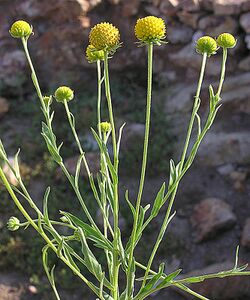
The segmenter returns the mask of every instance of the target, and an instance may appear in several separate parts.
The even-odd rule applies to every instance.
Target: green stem
[[[202,84],[204,77],[206,63],[207,59],[207,55],[205,54],[204,53],[203,57],[201,69],[196,93],[192,112],[191,119],[189,125],[185,143],[183,152],[181,158],[179,170],[181,174],[184,163],[189,144],[195,119],[198,107],[199,100],[201,89]],[[168,207],[163,223],[152,252],[148,263],[141,289],[145,286],[147,279],[148,274],[153,262],[155,256],[161,242],[163,238],[165,232],[167,228],[169,219],[179,184],[177,184],[172,194]]]
[[[101,131],[101,125],[100,127],[101,119],[101,88],[102,84],[101,75],[101,61],[99,60],[98,59],[96,63],[97,65],[97,79],[98,83],[97,92],[97,124],[99,137],[100,139],[102,138]]]
[[[225,78],[226,65],[227,57],[227,49],[225,48],[223,48],[223,57],[222,61],[221,76],[219,85],[217,93],[219,95],[221,94],[222,88]]]
[[[118,258],[119,246],[119,211],[118,188],[118,180],[113,183],[114,199],[114,207],[113,211],[114,219],[114,239],[113,262],[113,272],[112,276],[114,289],[113,296],[114,300],[119,300],[119,288],[118,284],[119,280],[119,262]],[[104,51],[104,71],[105,89],[108,107],[110,123],[111,123],[113,151],[114,159],[114,167],[118,177],[118,160],[117,151],[116,134],[113,114],[112,103],[110,88],[109,78],[108,61],[108,51]]]
[[[49,246],[55,253],[57,253],[57,249],[55,246],[44,232],[40,230],[36,223],[33,220],[29,215],[16,196],[3,171],[1,167],[0,168],[0,177],[2,180],[9,194],[19,210],[23,215],[29,223],[41,236]],[[98,296],[98,294],[95,289],[91,282],[90,282],[72,265],[71,264],[65,257],[61,256],[60,258],[73,272],[75,274],[89,286],[94,293]]]
[[[131,275],[131,271],[133,262],[133,255],[136,242],[136,235],[137,229],[140,210],[140,206],[143,192],[146,171],[148,151],[149,136],[150,128],[151,103],[152,95],[152,80],[153,58],[153,42],[148,45],[148,72],[147,95],[146,114],[145,131],[144,142],[143,155],[141,173],[139,188],[136,204],[136,210],[134,220],[133,229],[131,237],[131,247],[129,257],[128,273],[127,288],[127,297],[131,297],[133,282]]]
[[[64,104],[66,112],[71,129],[74,137],[78,146],[80,153],[82,156],[83,160],[87,173],[88,177],[92,176],[91,175],[88,165],[85,155],[85,152],[83,150],[75,128],[75,124],[73,122],[70,110],[69,111],[68,103],[65,99],[64,101]]]

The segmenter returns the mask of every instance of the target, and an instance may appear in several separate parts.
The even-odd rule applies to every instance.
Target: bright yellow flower
[[[222,35],[221,33],[217,39],[217,43],[219,47],[226,48],[231,48],[235,47],[236,43],[236,41],[233,35],[229,33],[223,33]]]
[[[104,58],[104,51],[102,50],[96,50],[94,46],[92,45],[88,45],[87,49],[86,50],[86,57],[89,63],[91,63],[95,62],[99,60],[103,60]]]
[[[135,34],[138,39],[143,42],[160,42],[160,40],[164,39],[166,34],[166,26],[164,20],[160,18],[153,16],[147,16],[149,17],[142,18],[137,20],[137,22],[135,26]]]
[[[11,27],[10,29],[10,33],[12,37],[16,38],[20,38],[27,37],[32,33],[32,27],[27,22],[22,20],[17,20],[19,21],[14,22]]]
[[[113,25],[109,23],[105,22],[96,25],[92,28],[89,37],[90,44],[97,50],[111,50],[115,48],[119,45],[120,39],[120,34],[118,29]]]
[[[196,51],[200,54],[205,54],[205,53],[209,56],[216,53],[217,47],[217,45],[216,40],[209,36],[204,36],[200,38],[199,38],[197,42],[196,43]]]

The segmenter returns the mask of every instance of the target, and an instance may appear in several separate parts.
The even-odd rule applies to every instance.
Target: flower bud
[[[55,92],[54,96],[57,102],[64,102],[65,99],[67,102],[71,101],[74,97],[74,92],[69,87],[65,86],[62,86],[58,88]]]
[[[209,36],[204,36],[200,38],[199,38],[197,42],[196,43],[196,51],[200,54],[205,54],[205,52],[208,56],[208,57],[212,55],[213,54],[215,54],[217,49],[217,45],[216,40]]]
[[[17,20],[19,21],[14,22],[11,27],[9,33],[10,31],[11,36],[15,38],[20,38],[29,37],[32,32],[32,27],[27,22],[22,20]]]
[[[43,99],[44,102],[46,106],[47,106],[51,105],[52,101],[52,96],[44,96]]]
[[[88,45],[87,49],[86,50],[86,57],[89,63],[91,63],[95,62],[99,60],[104,60],[104,52],[103,50],[99,50],[99,51],[95,49],[96,48],[92,45]]]
[[[219,47],[226,48],[234,48],[236,44],[236,41],[233,35],[229,33],[223,33],[222,35],[221,33],[217,39],[217,43]]]
[[[108,122],[101,122],[100,124],[101,132],[106,133],[111,129],[111,124]]]
[[[164,20],[160,18],[153,16],[147,16],[149,17],[142,18],[137,20],[135,27],[135,34],[137,38],[138,39],[143,42],[159,42],[163,39],[165,38],[166,32],[166,26]]]
[[[19,229],[20,227],[20,222],[18,218],[12,216],[9,220],[8,219],[7,226],[8,230],[13,231],[15,231]]]
[[[120,34],[118,29],[113,25],[109,23],[105,22],[96,25],[92,28],[89,37],[90,44],[97,50],[107,50],[109,51],[114,49],[118,47],[119,46],[120,38]]]

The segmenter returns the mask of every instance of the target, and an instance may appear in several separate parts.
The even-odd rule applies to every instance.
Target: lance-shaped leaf
[[[111,290],[113,290],[113,287],[109,281],[105,278],[103,280],[103,273],[102,268],[101,266],[92,252],[89,247],[83,231],[79,226],[78,229],[80,234],[80,238],[82,246],[82,252],[84,256],[84,259],[85,265],[92,274],[101,282],[103,281],[103,284],[109,288]]]
[[[69,213],[61,211],[61,214],[65,215],[76,227],[79,227],[83,230],[86,237],[88,239],[92,240],[95,244],[96,247],[106,250],[111,251],[113,251],[113,247],[112,244],[102,233],[91,226],[87,224],[75,216]]]
[[[154,204],[152,209],[151,214],[152,217],[156,217],[158,214],[161,208],[164,203],[165,189],[165,183],[163,183],[155,199]]]

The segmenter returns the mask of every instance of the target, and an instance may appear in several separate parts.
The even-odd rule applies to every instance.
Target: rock
[[[176,15],[176,14],[179,9],[178,4],[179,6],[179,0],[161,0],[160,4],[159,5],[159,9],[160,13],[161,13],[166,16],[169,17]]]
[[[125,17],[129,17],[137,14],[139,9],[140,4],[140,0],[126,0],[123,5],[122,10],[122,15]]]
[[[237,132],[225,133],[221,132],[219,133],[215,133],[209,132],[204,140],[201,145],[197,155],[197,162],[203,165],[216,166],[229,163],[245,163],[249,162],[250,158],[250,141],[248,132]]]
[[[202,200],[199,204],[195,205],[193,213],[191,217],[191,224],[195,227],[196,231],[196,237],[198,242],[206,240],[216,235],[218,232],[226,230],[232,227],[236,222],[236,217],[232,211],[232,209],[227,203],[222,200],[215,198],[207,198],[209,199]]]
[[[237,21],[233,17],[227,16],[216,16],[211,15],[203,17],[199,20],[198,24],[198,28],[204,32],[205,34],[210,35],[215,37],[224,32],[229,32],[234,35],[237,33],[238,29],[239,26]]]
[[[240,23],[241,27],[245,30],[246,33],[250,33],[250,12],[248,13],[242,14],[240,18]]]
[[[248,276],[237,276],[235,277],[230,277],[218,279],[218,278],[206,280],[202,282],[193,284],[189,287],[193,290],[206,297],[210,299],[217,300],[225,300],[246,299],[250,299],[250,281]],[[233,265],[233,262],[227,261],[226,262],[214,264],[199,270],[196,270],[184,275],[183,277],[197,276],[205,274],[217,273],[223,271],[232,269]],[[177,291],[182,294],[189,299],[194,299],[193,296],[186,293],[178,289]]]
[[[247,49],[250,49],[250,34],[245,36],[245,41]]]
[[[238,1],[232,0],[214,0],[213,3],[213,9],[215,14],[218,15],[236,15],[241,13],[243,6],[245,3],[249,2],[249,0],[236,0]]]
[[[233,165],[234,164],[229,163],[218,167],[217,170],[219,174],[223,176],[227,176],[231,174],[234,170],[235,169]]]
[[[241,60],[238,65],[238,68],[243,71],[250,71],[250,55],[246,57]]]
[[[18,181],[13,173],[11,169],[7,163],[3,163],[5,164],[2,166],[3,171],[5,174],[10,184],[15,185],[13,186],[18,186]],[[14,157],[9,157],[9,162],[12,167],[14,167]]]
[[[168,33],[167,37],[169,41],[173,44],[185,44],[191,41],[192,40],[193,32],[192,28],[189,27],[184,25],[178,24],[179,25],[172,26],[168,28]]]
[[[96,176],[100,169],[100,161],[99,156],[100,154],[96,152],[89,152],[85,154],[86,160],[87,160],[90,171],[93,176]],[[65,160],[65,165],[69,172],[69,173],[74,174],[75,174],[75,171],[79,156],[75,156]],[[82,161],[81,175],[85,177],[86,178],[88,178],[88,175],[85,167],[83,162]],[[61,168],[58,168],[56,172],[56,176],[59,180],[60,179],[64,176],[62,171]]]
[[[8,89],[8,94],[12,95],[16,95],[19,89],[27,79],[26,75],[24,75],[24,71],[26,67],[26,60],[24,52],[20,50],[16,50],[12,51],[7,51],[3,56],[0,62],[0,86],[4,88],[4,89]]]
[[[181,0],[183,1],[179,1],[179,5],[178,7],[185,11],[191,12],[195,12],[199,10],[200,7],[199,2],[201,1],[197,0]]]
[[[245,247],[250,248],[250,218],[248,218],[245,223],[245,224],[243,228],[241,239],[241,245]]]
[[[7,99],[2,97],[0,97],[0,117],[4,116],[9,110],[9,103]]]
[[[195,29],[197,28],[198,21],[204,14],[199,12],[197,13],[192,13],[182,10],[177,13],[177,15],[178,17],[181,22]]]
[[[120,147],[123,149],[127,149],[135,143],[138,142],[138,138],[140,142],[144,135],[145,126],[144,124],[136,123],[131,123],[133,124],[129,124],[124,127],[123,134],[121,142],[122,146]]]

